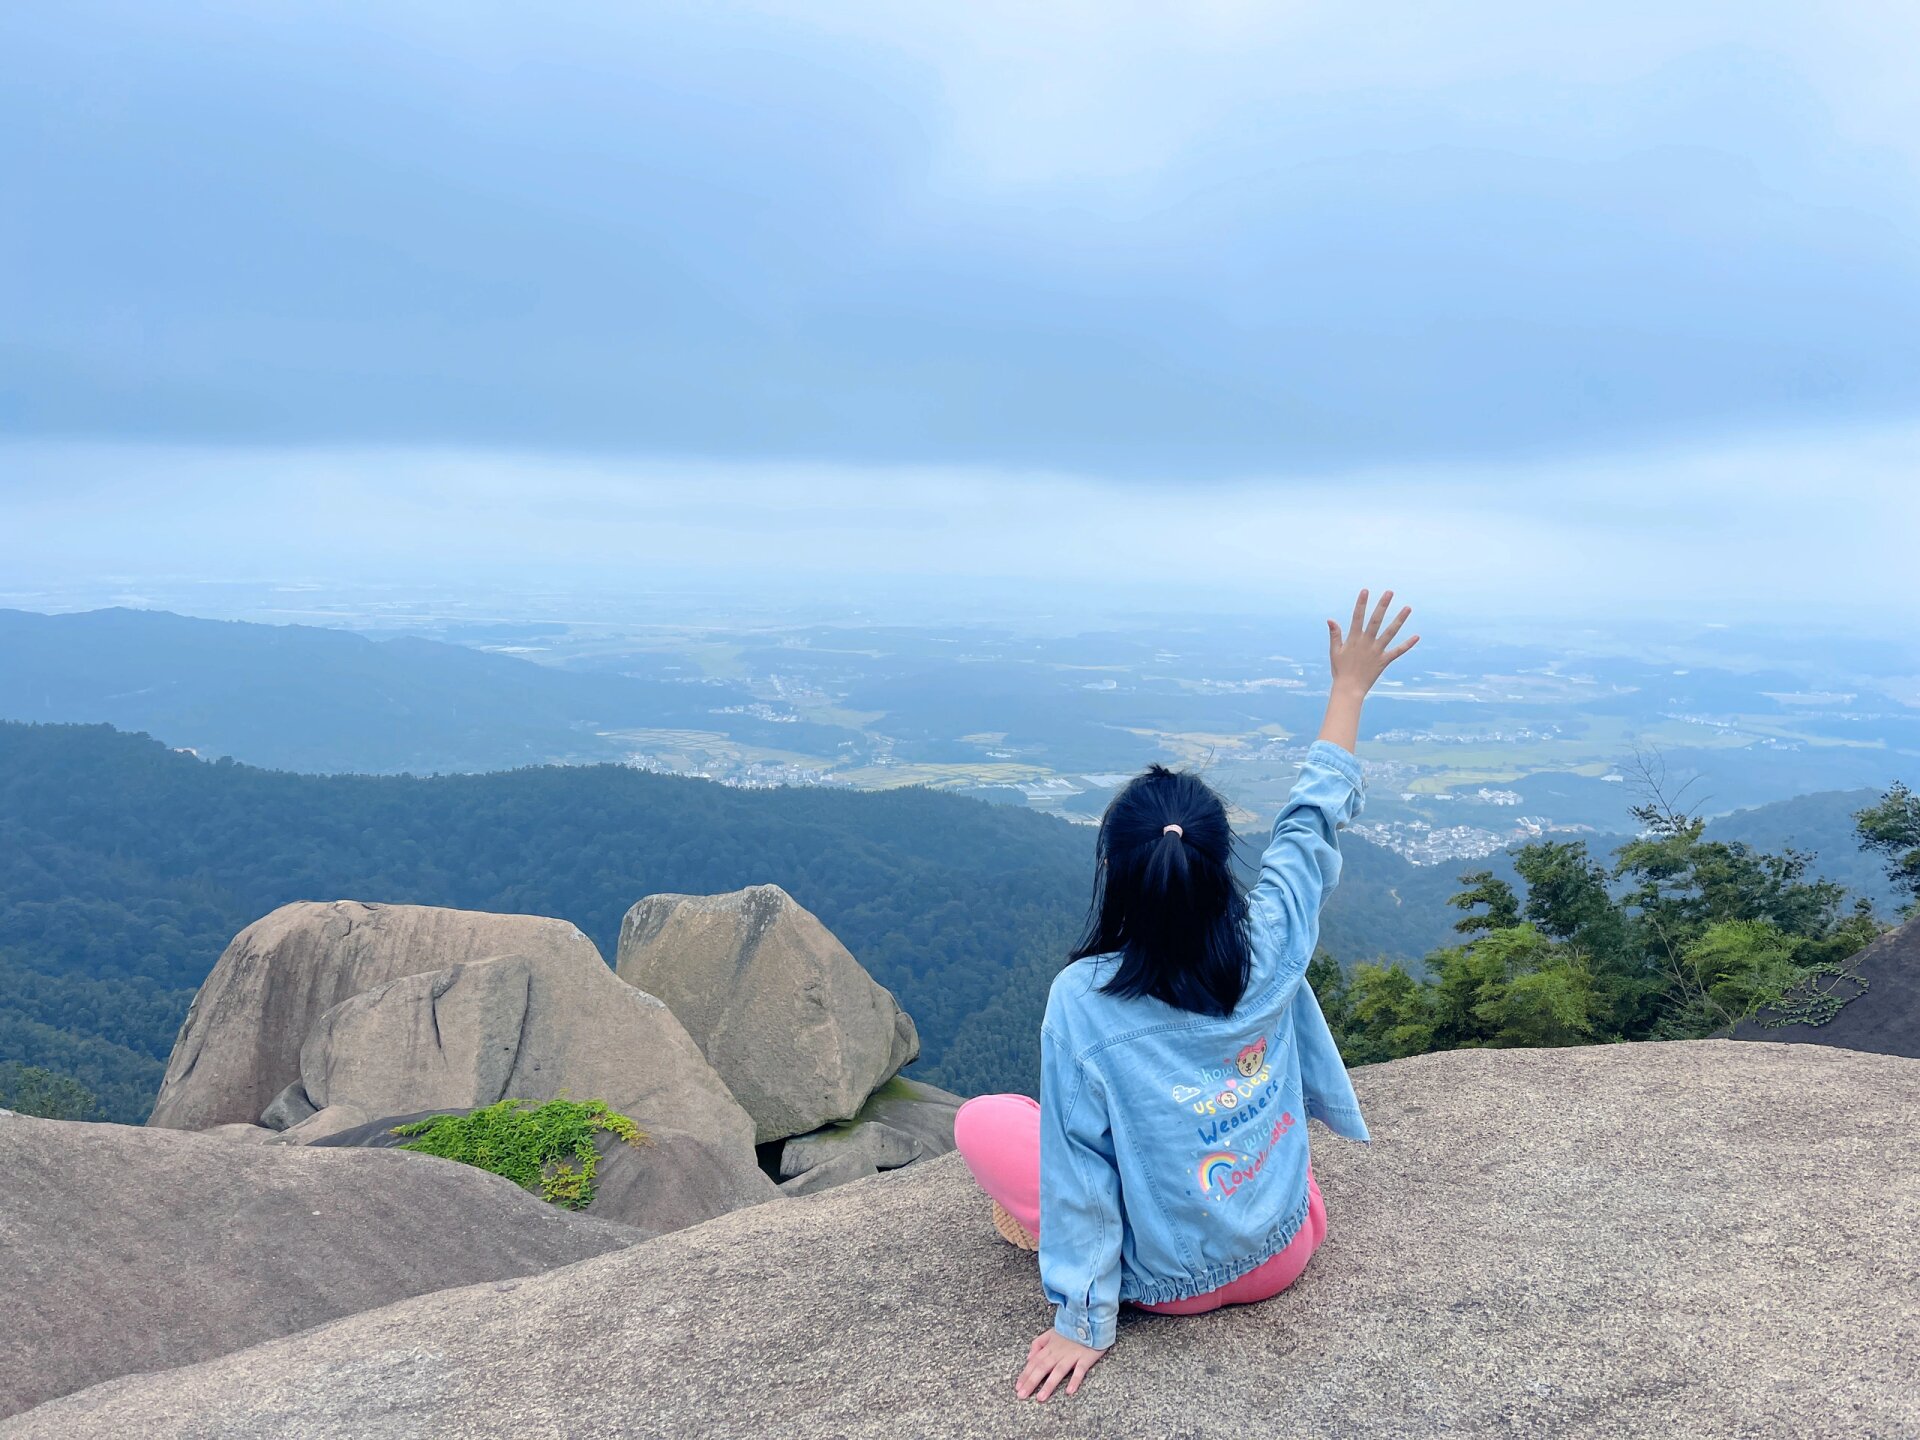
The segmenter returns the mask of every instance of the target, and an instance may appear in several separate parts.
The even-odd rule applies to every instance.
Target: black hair
[[[1101,990],[1120,997],[1153,996],[1178,1009],[1223,1017],[1236,1007],[1248,983],[1251,966],[1245,889],[1232,864],[1234,839],[1223,800],[1197,776],[1155,765],[1128,783],[1109,804],[1101,822],[1097,848],[1099,860],[1086,929],[1071,959],[1118,953],[1121,963]]]

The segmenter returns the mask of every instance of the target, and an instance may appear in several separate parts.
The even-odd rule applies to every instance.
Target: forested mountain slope
[[[1817,792],[1719,816],[1708,822],[1707,834],[1714,839],[1744,842],[1759,850],[1777,853],[1789,848],[1813,854],[1810,873],[1843,884],[1850,892],[1869,898],[1884,917],[1896,914],[1905,900],[1886,877],[1884,858],[1861,849],[1854,831],[1854,814],[1878,801],[1881,792],[1866,789]]]
[[[454,777],[304,776],[202,761],[107,727],[0,725],[0,1056],[79,1075],[121,1119],[143,1114],[187,1001],[229,938],[251,920],[292,899],[346,897],[554,915],[574,921],[610,956],[624,909],[649,892],[718,892],[760,882],[777,882],[823,919],[915,1016],[925,1042],[922,1074],[940,1079],[942,1057],[960,1020],[989,1000],[1012,966],[1037,948],[1056,954],[1085,901],[1091,834],[1050,817],[922,791],[742,790],[612,766],[552,767]]]
[[[229,938],[246,924],[289,900],[345,897],[553,915],[574,921],[610,956],[624,909],[647,892],[719,892],[758,882],[777,882],[826,922],[916,1018],[925,1044],[917,1075],[964,1092],[1033,1086],[1033,1031],[1046,988],[1081,922],[1091,874],[1092,832],[1040,814],[926,791],[743,790],[605,765],[438,777],[291,774],[196,758],[106,726],[0,724],[0,1058],[78,1076],[116,1119],[143,1117],[186,1004]],[[1458,866],[1417,868],[1385,850],[1349,839],[1346,874],[1323,919],[1323,946],[1344,964],[1379,957],[1412,960],[1451,940]],[[1850,855],[1850,834],[1833,822],[1793,831],[1797,843]],[[1744,814],[1746,827],[1769,824],[1766,810]]]

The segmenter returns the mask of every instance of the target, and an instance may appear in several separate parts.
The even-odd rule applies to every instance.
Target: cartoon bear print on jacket
[[[1236,1066],[1242,1076],[1251,1079],[1258,1075],[1264,1063],[1267,1042],[1264,1036],[1246,1046],[1236,1056]]]

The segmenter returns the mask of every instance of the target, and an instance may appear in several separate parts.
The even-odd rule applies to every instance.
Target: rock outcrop
[[[568,1217],[504,1179],[465,1166],[423,1163],[414,1156],[313,1150],[245,1143],[245,1138],[10,1116],[0,1115],[0,1290],[5,1297],[4,1344],[0,1344],[0,1416],[119,1375],[189,1364],[428,1291],[530,1275],[643,1239],[637,1231]]]
[[[505,1099],[599,1099],[636,1121],[650,1138],[645,1149],[609,1148],[591,1213],[657,1233],[778,1195],[756,1161],[753,1124],[665,1004],[618,978],[594,955],[510,956],[406,976],[343,1001],[316,1020],[301,1053],[301,1087],[317,1111],[301,1128],[311,1131],[344,1106],[354,1127],[365,1127],[369,1117],[427,1111],[469,1110]]]
[[[301,1083],[316,1110],[347,1103],[377,1116],[403,1110],[474,1108],[512,1097],[541,1101],[563,1094],[605,1100],[617,1110],[659,1119],[678,1115],[685,1125],[732,1139],[750,1151],[753,1124],[664,1003],[617,978],[596,956],[529,957],[515,955],[414,974],[361,993],[332,1008],[316,1021],[301,1052]]]
[[[779,1195],[775,1185],[757,1168],[747,1178],[704,1137],[672,1129],[651,1130],[644,1145],[636,1148],[607,1135],[598,1136],[594,1199],[584,1214],[631,1228],[635,1235],[652,1238]],[[398,1149],[411,1138],[395,1133],[398,1127],[439,1114],[462,1114],[456,1110],[419,1112],[388,1117],[313,1140],[315,1146]]]
[[[391,1117],[468,1111],[504,1099],[601,1099],[648,1132],[647,1147],[607,1147],[592,1213],[658,1234],[780,1195],[753,1147],[799,1136],[766,1163],[805,1192],[951,1149],[951,1096],[893,1078],[918,1047],[911,1020],[815,919],[773,886],[708,899],[659,895],[633,908],[624,931],[629,976],[618,978],[577,928],[554,919],[348,902],[291,904],[246,928],[229,947],[190,1009],[150,1125],[223,1130],[230,1138],[279,1145],[366,1144]],[[697,1044],[674,1009],[633,981],[649,979],[673,990],[705,1039]],[[759,1110],[750,1114],[707,1056],[721,1056]]]
[[[1030,1256],[999,1242],[959,1157],[948,1156],[799,1200],[749,1209],[554,1274],[427,1295],[179,1371],[125,1378],[52,1403],[13,1423],[8,1440],[90,1437],[503,1437],[577,1430],[645,1437],[1057,1437],[1286,1435],[1508,1437],[1515,1435],[1892,1437],[1920,1433],[1920,1396],[1911,1383],[1920,1260],[1920,1062],[1815,1046],[1695,1042],[1429,1055],[1359,1071],[1355,1079],[1377,1138],[1366,1148],[1316,1136],[1315,1165],[1330,1210],[1330,1238],[1300,1283],[1276,1300],[1193,1318],[1123,1315],[1118,1344],[1075,1396],[1021,1403],[1011,1385],[1031,1339],[1050,1321]]]
[[[301,1048],[314,1021],[341,1001],[400,977],[501,954],[600,959],[594,946],[575,926],[558,919],[416,906],[334,902],[299,902],[279,908],[240,932],[228,946],[194,1000],[174,1047],[149,1126],[198,1130],[225,1123],[256,1123],[298,1077]]]
[[[1811,1021],[1799,1017],[1805,1006],[1789,1011],[1764,1011],[1735,1027],[1736,1038],[1789,1043],[1814,1043],[1920,1059],[1920,921],[1919,917],[1885,935],[1840,965],[1838,973],[1822,979],[1821,990],[1840,1008],[1828,1018]]]
[[[787,1140],[781,1148],[778,1167],[783,1181],[794,1180],[831,1165],[830,1174],[850,1178],[898,1167],[954,1149],[954,1117],[963,1098],[929,1085],[896,1076],[870,1096],[853,1118]],[[836,1182],[821,1174],[805,1187],[808,1192]]]
[[[754,1118],[759,1142],[781,1140],[855,1115],[869,1095],[918,1054],[918,1038],[911,1019],[819,920],[772,884],[714,896],[653,895],[637,903],[623,919],[616,966],[622,979],[661,999],[674,1011],[736,1098]]]

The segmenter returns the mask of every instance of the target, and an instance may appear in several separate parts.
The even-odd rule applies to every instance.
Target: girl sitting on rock
[[[1119,791],[1101,822],[1093,903],[1085,936],[1052,985],[1042,1027],[1041,1099],[997,1094],[968,1100],[955,1117],[956,1146],[991,1202],[994,1227],[1014,1245],[1039,1251],[1041,1284],[1056,1312],[1053,1326],[1034,1339],[1016,1383],[1016,1395],[1045,1401],[1063,1380],[1070,1395],[1114,1342],[1120,1304],[1185,1316],[1276,1296],[1302,1273],[1327,1232],[1326,1210],[1309,1165],[1307,1117],[1357,1141],[1368,1134],[1338,1051],[1304,975],[1316,945],[1320,905],[1341,871],[1337,832],[1360,812],[1362,775],[1354,754],[1363,699],[1387,666],[1413,648],[1419,637],[1393,645],[1411,610],[1403,608],[1383,629],[1393,592],[1384,593],[1370,615],[1361,590],[1347,633],[1328,620],[1332,682],[1325,720],[1261,860],[1258,882],[1246,893],[1231,865],[1232,834],[1222,799],[1196,776],[1154,766]]]

